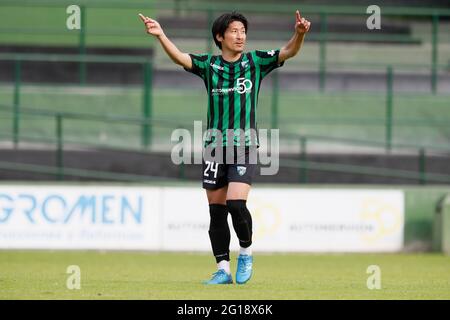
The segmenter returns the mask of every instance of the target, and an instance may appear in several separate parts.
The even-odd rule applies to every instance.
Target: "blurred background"
[[[450,252],[450,5],[448,1],[384,0],[377,3],[381,10],[381,29],[367,29],[367,21],[373,12],[366,13],[373,1],[357,0],[317,0],[311,1],[238,0],[218,1],[186,0],[151,1],[79,0],[75,3],[63,0],[0,0],[0,242],[1,298],[32,296],[45,299],[56,297],[104,297],[241,299],[256,298],[358,298],[446,298],[450,291],[448,256],[402,254],[406,252]],[[208,234],[209,222],[208,203],[201,187],[202,165],[187,164],[175,165],[171,159],[173,130],[181,127],[193,133],[195,121],[206,122],[207,100],[203,81],[170,61],[156,40],[146,33],[138,12],[158,20],[166,34],[183,52],[221,54],[214,45],[210,29],[215,18],[224,12],[238,10],[249,19],[247,51],[279,49],[292,37],[296,10],[313,23],[300,53],[263,80],[257,112],[258,129],[280,128],[280,167],[277,175],[257,175],[247,204],[253,216],[254,248],[260,262],[252,290],[203,290],[199,282],[214,266]],[[88,271],[90,281],[80,296],[64,287],[68,264],[78,264]],[[367,265],[382,265],[387,289],[375,295],[366,288]],[[264,256],[258,253],[313,252],[309,255]],[[142,250],[146,253],[106,253],[102,250]],[[73,250],[95,249],[101,252],[56,252],[52,249]],[[355,255],[327,255],[331,252],[359,252]],[[238,241],[232,236],[231,252],[238,250]],[[51,251],[30,252],[22,249],[42,249]],[[201,251],[205,254],[191,255],[189,251]],[[172,254],[146,251],[177,251]],[[193,278],[186,282],[186,272]]]
[[[0,1],[0,179],[100,180],[198,179],[200,169],[196,166],[173,166],[167,156],[174,144],[169,140],[175,127],[193,130],[193,120],[206,121],[206,98],[203,83],[171,62],[156,41],[145,33],[137,14],[141,12],[158,20],[169,37],[183,52],[219,54],[210,34],[211,22],[224,11],[238,10],[248,17],[249,23],[247,50],[281,48],[292,36],[296,8],[312,22],[312,28],[299,55],[264,80],[258,107],[259,128],[280,128],[281,168],[276,177],[257,177],[258,181],[298,183],[318,182],[347,183],[404,183],[408,184],[449,183],[450,119],[450,9],[447,1],[383,1],[381,8],[381,29],[368,30],[366,22],[372,13],[366,13],[370,1],[314,1],[208,1],[190,0],[164,1],[79,1],[81,29],[69,30],[65,24],[72,14],[65,11],[71,3],[64,1],[18,1]]]
[[[0,179],[53,180],[199,180],[200,166],[174,165],[167,158],[175,143],[170,140],[172,131],[177,128],[193,129],[194,120],[205,122],[207,102],[202,81],[171,62],[157,42],[145,33],[137,14],[141,12],[158,20],[168,36],[182,51],[192,53],[219,52],[213,43],[210,28],[213,20],[224,11],[239,10],[249,19],[248,50],[281,48],[292,36],[296,8],[313,23],[300,54],[264,80],[258,107],[259,128],[280,128],[281,168],[277,176],[257,177],[255,181],[290,183],[359,183],[450,184],[450,99],[450,7],[446,1],[383,1],[381,8],[381,29],[368,30],[366,22],[372,13],[365,13],[371,1],[308,1],[202,1],[198,0],[154,1],[79,1],[81,29],[69,30],[66,25],[72,14],[65,11],[72,3],[65,1],[0,1]]]

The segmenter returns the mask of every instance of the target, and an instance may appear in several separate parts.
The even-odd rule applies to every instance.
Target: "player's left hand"
[[[310,28],[311,24],[311,22],[301,17],[300,13],[297,9],[296,14],[296,18],[295,31],[300,34],[304,34],[308,32]]]

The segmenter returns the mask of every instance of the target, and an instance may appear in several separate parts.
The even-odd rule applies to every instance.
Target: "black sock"
[[[223,260],[230,261],[229,255],[230,237],[230,231],[227,220],[228,214],[228,209],[226,205],[218,204],[210,204],[210,220],[209,235],[212,247],[213,253],[216,259],[217,263]]]
[[[252,220],[251,215],[246,206],[246,200],[227,200],[227,206],[230,213],[232,217],[233,226],[238,237],[240,246],[244,248],[249,247],[252,243]]]

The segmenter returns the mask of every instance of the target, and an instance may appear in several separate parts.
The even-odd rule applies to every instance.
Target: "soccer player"
[[[229,259],[230,232],[227,219],[230,212],[233,226],[239,241],[240,247],[236,275],[236,283],[245,284],[252,275],[253,264],[252,247],[252,218],[246,204],[256,166],[256,162],[253,151],[258,147],[256,116],[256,109],[261,80],[273,70],[283,65],[284,61],[295,56],[302,46],[305,35],[309,30],[311,23],[296,12],[294,35],[281,49],[259,50],[244,53],[248,29],[247,19],[241,14],[236,12],[226,13],[217,18],[212,27],[212,36],[216,45],[221,49],[221,55],[183,53],[170,41],[157,21],[141,14],[139,16],[145,25],[147,33],[156,37],[167,54],[174,62],[190,72],[202,78],[207,89],[208,101],[207,132],[205,140],[203,159],[203,184],[209,204],[210,220],[209,235],[218,270],[205,284],[233,284]]]

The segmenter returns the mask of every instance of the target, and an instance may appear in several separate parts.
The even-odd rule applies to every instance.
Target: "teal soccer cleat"
[[[251,278],[252,274],[253,256],[245,255],[240,254],[238,258],[238,262],[236,274],[236,282],[239,284],[243,284],[245,283]]]
[[[204,284],[210,285],[217,284],[232,284],[233,282],[231,274],[227,274],[223,269],[221,269],[214,273],[213,272],[213,277],[209,280],[204,282]]]

